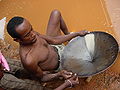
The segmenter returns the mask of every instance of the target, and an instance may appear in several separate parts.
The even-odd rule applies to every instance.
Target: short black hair
[[[16,32],[15,28],[22,23],[23,23],[24,19],[25,18],[17,16],[15,17],[14,17],[8,22],[7,27],[7,31],[12,38],[20,38],[20,35]]]

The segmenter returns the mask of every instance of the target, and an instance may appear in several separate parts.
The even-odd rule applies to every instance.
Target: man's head
[[[31,44],[35,42],[36,41],[36,37],[35,33],[32,28],[31,24],[25,19],[22,17],[14,17],[8,22],[7,27],[7,31],[12,38],[14,38],[14,40],[22,44]]]

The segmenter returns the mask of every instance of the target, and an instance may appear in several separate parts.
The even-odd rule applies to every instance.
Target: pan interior
[[[104,70],[110,66],[115,60],[117,56],[118,52],[118,45],[114,37],[107,33],[103,32],[91,32],[91,33],[84,36],[79,36],[70,41],[65,47],[64,51],[63,49],[62,60],[62,68],[72,72],[76,73],[80,76],[85,77],[93,75],[98,73]]]

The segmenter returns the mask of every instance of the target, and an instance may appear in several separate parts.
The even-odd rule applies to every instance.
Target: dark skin
[[[52,46],[49,44],[61,44],[72,39],[73,38],[77,36],[85,35],[85,34],[89,32],[85,31],[75,32],[71,34],[70,35],[68,29],[59,11],[57,10],[53,10],[50,16],[50,17],[46,32],[46,35],[39,34],[39,33],[34,31],[31,24],[25,18],[23,22],[23,23],[19,25],[15,28],[17,33],[20,35],[20,38],[14,38],[15,41],[19,42],[20,46],[20,55],[22,63],[25,69],[26,69],[34,75],[39,78],[43,81],[47,81],[52,80],[52,79],[57,77],[62,76],[65,78],[68,78],[72,76],[72,73],[67,71],[63,70],[57,73],[53,74],[48,73],[48,71],[52,71],[57,67],[58,63],[58,56],[56,52]],[[61,35],[61,31],[65,34],[66,35]]]

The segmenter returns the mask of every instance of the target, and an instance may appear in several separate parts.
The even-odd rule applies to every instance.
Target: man
[[[47,71],[51,71],[50,72],[59,68],[60,64],[60,55],[59,50],[57,46],[52,46],[55,45],[59,45],[63,43],[70,40],[75,37],[78,36],[84,35],[89,32],[85,31],[75,32],[71,34],[70,34],[64,21],[62,17],[60,12],[58,10],[54,10],[53,12],[52,10],[47,28],[46,35],[39,34],[38,32],[35,32],[28,20],[24,19],[26,18],[19,17],[15,17],[11,19],[8,23],[7,28],[7,30],[9,34],[14,40],[15,41],[19,42],[20,46],[20,55],[22,63],[25,69],[27,70],[37,77],[41,79],[41,81],[48,81],[52,79],[57,77],[62,76],[65,78],[67,78],[71,77],[72,73],[64,70],[58,72],[53,74],[52,74]],[[61,31],[65,34],[66,35],[61,35]],[[61,49],[62,45],[60,47]]]

